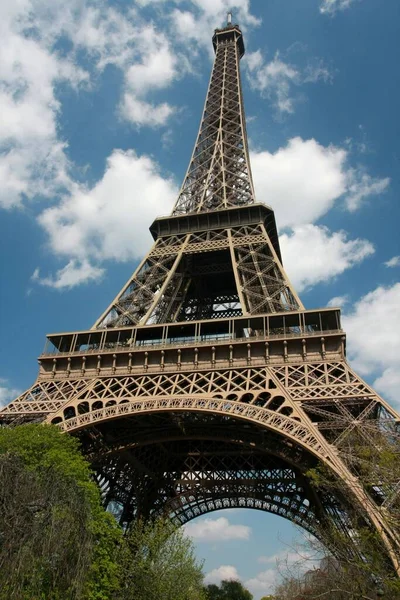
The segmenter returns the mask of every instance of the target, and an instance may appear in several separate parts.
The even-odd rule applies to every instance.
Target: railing
[[[88,354],[92,355],[98,353],[131,352],[148,349],[160,350],[174,347],[178,349],[194,347],[201,347],[208,346],[212,343],[219,346],[223,345],[230,341],[235,344],[246,343],[255,343],[259,342],[300,338],[311,338],[328,336],[333,335],[344,335],[343,329],[333,330],[307,332],[279,334],[274,334],[267,336],[259,336],[235,338],[231,336],[223,339],[215,337],[203,340],[194,337],[189,341],[182,342],[177,340],[170,340],[162,341],[156,340],[144,341],[132,345],[121,343],[109,344],[104,344],[102,348],[90,348],[75,350],[72,352],[53,352],[41,354],[39,358],[44,358],[57,356],[61,358],[73,355],[83,356]]]
[[[91,330],[72,333],[49,335],[42,356],[67,355],[113,351],[132,351],[147,348],[187,347],[191,345],[218,344],[229,342],[235,343],[247,340],[263,339],[268,340],[329,335],[342,333],[339,311],[335,309],[327,309],[316,312],[306,311],[292,314],[280,314],[253,316],[243,316],[226,319],[195,322],[171,323],[141,327],[137,326],[114,329]]]

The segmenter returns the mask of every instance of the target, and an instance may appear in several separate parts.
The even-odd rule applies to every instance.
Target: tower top
[[[227,25],[220,29],[215,29],[213,38],[212,39],[214,50],[217,51],[218,44],[223,43],[230,41],[235,40],[238,45],[239,55],[240,59],[244,55],[245,49],[242,32],[238,24],[232,24],[232,13],[228,11],[227,16]]]
[[[226,27],[215,29],[212,41],[216,54],[206,101],[197,139],[191,161],[173,211],[173,216],[202,212],[217,211],[256,203],[251,174],[240,77],[239,61],[245,51],[242,33],[239,25],[232,23],[232,14],[228,13]]]

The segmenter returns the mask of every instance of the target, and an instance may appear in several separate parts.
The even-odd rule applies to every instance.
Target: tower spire
[[[190,164],[173,211],[173,215],[198,212],[206,212],[251,204],[255,202],[255,197],[250,165],[240,75],[239,62],[245,51],[242,32],[237,25],[232,25],[232,12],[227,13],[227,26],[221,29],[216,29],[213,38],[215,53],[215,59],[201,122]]]

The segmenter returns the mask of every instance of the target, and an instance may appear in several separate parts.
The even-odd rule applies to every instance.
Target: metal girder
[[[216,56],[199,131],[191,161],[174,209],[173,214],[178,214],[200,211],[211,211],[232,206],[248,205],[255,201],[255,197],[250,167],[240,78],[239,63],[242,53],[240,49],[241,31],[233,28],[225,39],[216,38]]]

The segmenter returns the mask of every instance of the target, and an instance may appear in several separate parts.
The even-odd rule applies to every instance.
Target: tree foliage
[[[99,490],[91,478],[89,465],[79,452],[77,439],[61,434],[54,426],[34,425],[25,425],[20,427],[0,429],[0,598],[18,600],[60,599],[65,600],[79,598],[90,600],[105,600],[118,586],[118,572],[116,554],[122,534],[111,515],[107,514],[101,506]]]
[[[335,581],[342,590],[359,589],[367,596],[375,586],[374,582],[378,581],[385,592],[396,598],[400,595],[400,580],[395,573],[386,547],[380,534],[370,522],[367,514],[363,512],[362,507],[349,504],[347,508],[347,525],[350,535],[324,524],[318,533],[320,538],[330,550],[336,558],[335,567],[324,580]],[[381,509],[381,513],[395,535],[400,536],[400,438],[396,428],[387,424],[383,427],[370,425],[367,433],[362,429],[353,428],[342,443],[341,453],[350,469],[358,478],[360,482],[369,495]],[[308,472],[315,486],[337,496],[346,497],[347,491],[342,481],[335,477],[326,467],[321,466]]]
[[[253,598],[252,594],[238,581],[234,580],[223,580],[219,586],[212,584],[206,586],[206,595],[207,600],[252,600]]]
[[[204,600],[202,565],[196,560],[192,541],[187,537],[169,521],[162,519],[151,522],[136,521],[127,533],[119,558],[122,571],[121,576],[121,587],[116,599],[122,600]]]
[[[330,556],[323,559],[319,567],[309,571],[302,575],[288,576],[276,587],[274,598],[278,600],[311,600],[325,598],[332,600],[376,600],[381,597],[387,600],[399,600],[400,596],[397,589],[383,586],[380,580],[364,576],[354,565],[342,562]]]
[[[165,520],[135,523],[128,532],[123,532],[111,514],[107,513],[101,505],[99,489],[91,476],[90,466],[80,452],[78,440],[60,433],[56,426],[32,425],[0,429],[0,600],[180,600],[205,600],[201,565],[196,561],[192,541]]]

